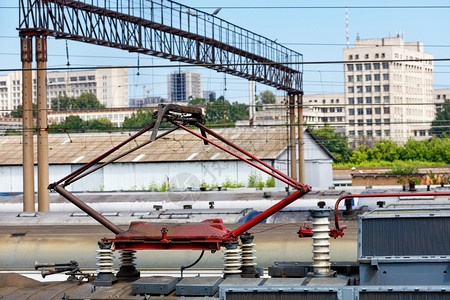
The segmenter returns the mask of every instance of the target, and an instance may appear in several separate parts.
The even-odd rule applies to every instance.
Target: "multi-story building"
[[[203,92],[202,83],[202,78],[201,74],[196,73],[188,71],[181,71],[179,72],[174,72],[168,75],[168,102],[186,102],[190,97],[195,98],[202,98],[202,90]]]
[[[405,43],[402,37],[393,37],[395,38],[357,39],[354,48],[344,49],[343,53],[345,64],[345,84],[346,118],[349,124],[346,128],[346,133],[355,145],[374,140],[373,137],[390,139],[399,142],[406,142],[409,137],[420,139],[428,138],[431,121],[433,120],[435,111],[433,97],[433,64],[430,60],[434,56],[423,51],[423,44],[419,42]]]
[[[84,93],[93,93],[104,106],[111,108],[128,107],[128,70],[125,68],[113,69],[115,68],[107,69],[88,70],[82,71],[54,72],[47,72],[47,107],[50,108],[51,103],[51,99],[65,95],[71,97],[77,97]],[[6,115],[12,110],[16,109],[18,105],[22,104],[22,76],[21,72],[11,72],[6,75],[0,76],[0,103],[1,115]],[[37,102],[36,72],[34,70],[32,75],[33,81],[33,103]]]
[[[448,99],[450,100],[450,89],[435,89],[434,92],[434,96],[435,108],[437,109],[441,109],[443,106],[443,104],[447,98]]]

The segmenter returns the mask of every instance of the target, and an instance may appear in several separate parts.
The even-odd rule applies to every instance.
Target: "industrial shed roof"
[[[116,162],[148,162],[189,161],[232,160],[237,159],[212,145],[204,145],[200,139],[182,130],[178,130],[121,158]],[[90,161],[127,139],[132,133],[109,133],[57,134],[49,134],[49,164],[82,164]],[[287,147],[287,135],[286,128],[235,128],[231,129],[216,129],[217,133],[261,159],[276,159]],[[22,136],[17,136],[0,137],[0,165],[22,165]],[[150,131],[122,148],[116,152],[118,154],[129,150],[150,139]],[[325,152],[332,158],[331,153],[324,147]],[[308,129],[306,131],[311,137],[315,138]],[[36,159],[36,136],[35,138],[35,163]],[[208,136],[211,140],[217,141],[214,137]],[[110,158],[115,157],[114,153]]]

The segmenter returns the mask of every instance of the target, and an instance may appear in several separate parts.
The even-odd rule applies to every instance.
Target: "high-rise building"
[[[433,68],[432,55],[424,52],[422,43],[418,42],[405,43],[403,37],[392,37],[394,38],[356,39],[354,48],[344,49],[343,56],[345,62],[345,84],[346,118],[349,124],[346,128],[346,133],[355,145],[374,140],[373,137],[390,139],[399,142],[406,142],[409,137],[420,139],[428,138],[431,121],[433,120],[435,110],[433,98]]]
[[[109,108],[113,108],[128,107],[128,70],[125,68],[113,69],[105,69],[78,71],[58,72],[47,72],[47,107],[50,108],[52,99],[61,96],[77,97],[84,93],[93,93],[102,104]],[[12,110],[16,109],[18,105],[22,105],[22,76],[21,72],[11,72],[6,75],[0,76],[0,103],[1,115],[6,115]],[[37,101],[36,73],[34,70],[32,74],[33,82],[33,104]]]
[[[195,98],[201,98],[203,89],[202,86],[202,78],[201,74],[196,73],[188,71],[182,71],[178,72],[174,72],[168,75],[168,102],[186,102],[190,97]]]

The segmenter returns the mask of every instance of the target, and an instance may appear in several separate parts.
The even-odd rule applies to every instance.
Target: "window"
[[[55,83],[56,82],[56,78],[50,78],[48,79],[49,83]]]
[[[372,87],[370,86],[365,86],[365,91],[368,92],[372,92]]]
[[[358,105],[359,104],[363,104],[363,97],[358,97],[357,100]]]
[[[374,99],[375,103],[381,103],[381,99],[380,96],[375,96]]]
[[[381,53],[381,58],[385,58],[385,53]]]
[[[367,115],[371,115],[372,113],[372,108],[366,108],[366,113]]]
[[[390,119],[389,118],[385,118],[383,121],[385,125],[390,125]]]
[[[375,58],[379,58],[379,53],[376,53],[375,56]]]
[[[359,115],[363,115],[364,111],[363,108],[358,108],[357,111],[358,116]]]
[[[349,135],[351,136],[355,136],[355,131],[349,131]]]
[[[327,108],[321,108],[321,112],[323,113],[327,113]]]
[[[417,136],[417,130],[414,130],[414,136]]]
[[[384,92],[388,92],[389,90],[389,85],[383,85],[383,90]]]
[[[390,136],[390,130],[385,130],[384,132],[385,136]]]
[[[363,119],[358,119],[357,122],[358,126],[363,126]]]
[[[86,76],[79,76],[79,81],[86,81]]]
[[[385,114],[389,114],[390,112],[390,107],[385,107],[384,106],[383,111]]]
[[[389,80],[389,75],[390,74],[387,73],[383,74],[383,80]]]
[[[379,81],[380,79],[380,74],[374,74],[374,79],[375,81]]]
[[[350,104],[354,104],[355,102],[354,103],[354,99],[355,98],[351,97],[349,98],[348,99],[348,103]]]
[[[355,56],[355,59],[359,59],[359,55],[357,53]]]
[[[370,73],[369,75],[365,75],[365,80],[367,81],[371,81],[372,79]]]
[[[335,122],[335,117],[331,117],[329,118],[330,122]]]
[[[419,132],[420,136],[426,136],[426,130],[420,130]]]
[[[349,109],[349,115],[355,115],[355,110],[353,109]]]
[[[377,107],[379,108],[375,108],[375,114],[381,114],[381,108]]]
[[[373,66],[374,70],[379,70],[380,68],[380,63],[373,63]]]
[[[355,123],[355,121],[353,120],[349,120],[349,124],[351,125],[354,125]]]
[[[371,64],[370,63],[366,63],[364,64],[365,70],[371,70]]]
[[[328,118],[326,117],[322,117],[322,122],[328,122]]]
[[[366,97],[366,102],[367,104],[371,104],[372,102],[372,97]]]
[[[376,134],[377,136],[381,136],[382,132],[381,130],[376,130]]]
[[[375,85],[374,88],[375,93],[376,92],[380,92],[381,90],[380,85]]]
[[[354,80],[354,76],[352,75],[348,75],[348,82],[353,82]]]
[[[353,55],[349,55],[348,58],[349,60],[353,59]]]
[[[389,96],[384,96],[383,99],[384,99],[384,103],[389,103],[390,101],[390,100]]]
[[[329,110],[330,113],[334,113],[335,112],[335,108],[334,107],[330,107]]]
[[[382,65],[383,69],[389,69],[389,63],[387,62],[383,62]]]
[[[362,93],[363,89],[363,87],[361,86],[357,86],[357,93]]]
[[[348,87],[348,92],[350,93],[354,93],[354,87]]]
[[[339,99],[336,99],[336,103],[339,103]]]
[[[362,81],[362,75],[357,75],[357,81],[360,82]]]
[[[77,81],[77,77],[70,77],[70,81],[72,82]]]
[[[369,54],[365,54],[365,59],[369,59]]]
[[[363,130],[359,130],[358,132],[358,136],[363,136]]]
[[[349,71],[353,71],[354,69],[354,65],[352,64],[347,64],[347,70]]]
[[[336,112],[342,112],[343,110],[343,108],[341,107],[337,107],[336,110]]]
[[[361,71],[362,69],[362,64],[356,64],[356,69],[357,71]]]
[[[95,76],[93,75],[89,76],[88,75],[88,80],[95,80]]]
[[[375,119],[375,124],[377,125],[381,125],[381,119]]]
[[[366,133],[366,135],[371,137],[372,135],[373,137],[373,131],[371,130],[367,130]]]

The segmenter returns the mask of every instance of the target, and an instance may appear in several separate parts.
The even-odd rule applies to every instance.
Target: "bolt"
[[[214,206],[215,202],[214,201],[210,201],[209,203],[209,207],[210,209],[214,209]]]
[[[377,204],[379,208],[383,208],[384,204],[385,206],[385,201],[378,201]]]
[[[316,204],[320,207],[318,208],[324,208],[324,207],[326,203],[324,201],[320,201]]]
[[[192,205],[185,205],[184,204],[183,209],[192,209]]]
[[[158,210],[162,209],[162,205],[153,205],[153,207],[156,211],[160,211]]]

